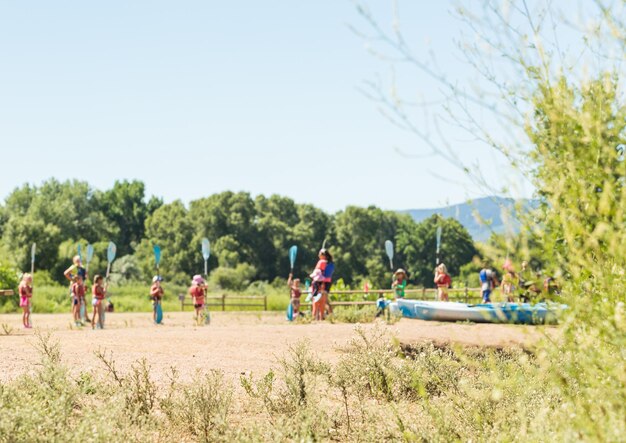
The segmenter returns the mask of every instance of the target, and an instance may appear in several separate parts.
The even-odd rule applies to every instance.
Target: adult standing
[[[335,265],[331,253],[326,249],[322,249],[326,262],[326,266],[324,272],[323,284],[322,291],[324,315],[325,315],[327,310],[329,314],[332,314],[332,307],[330,303],[330,297],[329,295],[332,284],[332,277],[334,270]]]
[[[87,279],[87,272],[85,267],[83,267],[81,259],[79,255],[73,256],[73,264],[64,272],[64,276],[73,284],[75,276],[80,275],[85,283]]]
[[[312,315],[314,320],[324,320],[325,318],[326,305],[328,304],[328,292],[332,284],[332,273],[334,270],[334,264],[332,256],[327,249],[322,248],[318,254],[318,261],[311,276],[313,280],[313,292]]]

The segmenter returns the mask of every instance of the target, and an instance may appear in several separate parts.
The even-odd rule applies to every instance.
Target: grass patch
[[[279,290],[269,285],[258,287],[252,288],[241,293],[235,293],[228,291],[211,292],[207,295],[220,297],[227,293],[226,311],[232,311],[253,310],[262,311],[264,306],[228,306],[232,303],[263,305],[263,300],[235,300],[238,295],[248,296],[252,295],[267,296],[267,310],[276,311],[286,310],[289,299],[288,292]],[[129,284],[121,286],[112,285],[109,290],[109,294],[117,312],[148,312],[153,309],[149,297],[149,285]],[[47,286],[35,286],[33,301],[33,313],[69,313],[71,309],[71,300],[69,292],[69,286],[51,285]],[[178,294],[187,294],[187,287],[164,283],[165,296],[162,301],[163,311],[180,311],[181,306]],[[22,311],[16,303],[6,303],[0,307],[0,313],[16,313]],[[211,310],[221,310],[221,306],[211,306]],[[191,303],[190,296],[186,295],[186,303]],[[218,303],[218,300],[211,299],[209,303]],[[186,306],[186,310],[192,311],[191,306]],[[86,299],[91,300],[90,291]]]

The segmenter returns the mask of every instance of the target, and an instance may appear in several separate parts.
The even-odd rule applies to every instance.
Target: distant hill
[[[416,209],[402,210],[397,212],[410,214],[415,221],[419,222],[435,214],[439,214],[446,218],[453,218],[460,222],[468,231],[475,241],[484,242],[489,238],[492,232],[501,233],[506,232],[508,226],[512,226],[516,232],[519,228],[519,223],[516,218],[515,200],[510,198],[494,197],[484,197],[470,202],[432,209]],[[532,208],[537,206],[537,200],[521,200],[523,207]]]

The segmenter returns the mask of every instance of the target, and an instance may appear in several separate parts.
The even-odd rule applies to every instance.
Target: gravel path
[[[33,325],[44,333],[51,332],[53,337],[60,342],[63,362],[75,373],[82,371],[105,371],[93,352],[98,348],[111,351],[119,369],[125,373],[136,360],[146,358],[158,383],[164,383],[170,366],[177,367],[182,379],[189,380],[197,370],[220,369],[235,381],[241,374],[250,373],[259,376],[276,364],[276,359],[284,355],[290,345],[301,339],[309,339],[318,356],[329,362],[338,360],[342,349],[354,335],[355,325],[326,323],[290,324],[285,321],[283,313],[257,313],[213,312],[211,326],[195,327],[190,312],[165,313],[164,325],[154,326],[151,321],[151,313],[115,313],[107,315],[107,329],[93,331],[89,326],[81,329],[72,328],[69,314],[33,314]],[[449,342],[467,345],[501,347],[526,346],[541,338],[546,333],[553,336],[559,329],[555,327],[534,327],[514,325],[443,323],[403,319],[392,325],[379,324],[402,342],[407,344],[426,341]],[[21,323],[20,314],[0,315],[0,325],[12,327],[13,331],[8,336],[0,327],[0,380],[5,381],[34,369],[39,357],[33,345],[36,340],[35,331],[18,328]],[[374,328],[375,324],[363,324],[363,328]]]

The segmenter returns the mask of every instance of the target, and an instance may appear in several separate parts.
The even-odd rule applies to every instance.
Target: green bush
[[[240,263],[235,268],[223,267],[218,267],[212,271],[209,277],[209,284],[221,289],[238,291],[242,291],[250,285],[252,279],[256,272],[256,270],[253,266],[246,263]]]
[[[17,271],[11,266],[0,262],[0,289],[12,289],[17,295],[17,290],[19,282]],[[0,296],[0,312],[11,312],[17,309],[19,305],[17,296]]]

